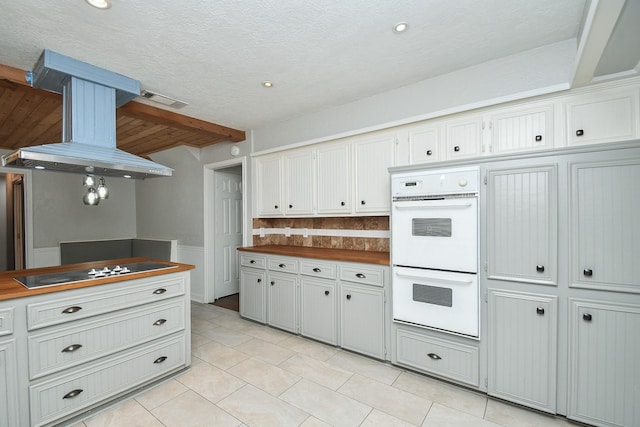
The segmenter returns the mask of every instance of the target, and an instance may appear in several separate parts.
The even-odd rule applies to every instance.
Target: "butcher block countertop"
[[[100,285],[173,273],[191,270],[196,267],[192,265],[141,257],[130,258],[89,262],[48,267],[0,272],[0,301],[68,290]],[[145,261],[154,261],[176,266],[177,268],[153,270],[107,277],[51,286],[29,289],[14,279],[14,277],[30,276],[54,273],[60,273],[77,270],[86,270],[87,272],[93,268],[112,267],[116,265],[124,265],[130,263],[144,262]]]
[[[320,259],[350,262],[356,262],[383,265],[390,265],[390,256],[389,252],[380,252],[356,250],[337,249],[296,246],[272,245],[266,245],[264,246],[258,246],[237,248],[240,251],[253,252],[274,255],[278,255]]]

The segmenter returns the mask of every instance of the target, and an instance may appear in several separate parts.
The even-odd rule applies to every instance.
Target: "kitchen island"
[[[0,426],[46,426],[81,418],[107,405],[185,369],[190,365],[190,271],[194,266],[145,258],[129,258],[0,273]],[[51,279],[52,286],[45,282],[30,290],[15,279],[34,284],[40,278]],[[83,271],[93,274],[64,282],[69,274]],[[152,271],[135,271],[135,266],[153,267]],[[102,277],[102,272],[105,267],[110,271]]]

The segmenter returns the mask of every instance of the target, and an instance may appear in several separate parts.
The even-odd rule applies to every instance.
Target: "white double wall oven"
[[[393,283],[393,315],[394,321],[474,338],[479,338],[478,230],[479,168],[466,167],[433,171],[401,172],[393,174],[391,178],[392,202],[391,225],[391,250]]]

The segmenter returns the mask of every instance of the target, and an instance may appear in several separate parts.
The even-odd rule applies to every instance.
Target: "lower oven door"
[[[416,268],[394,267],[393,266],[393,316],[395,321],[403,322],[453,333],[474,337],[479,337],[479,293],[477,275],[473,274],[428,270]]]

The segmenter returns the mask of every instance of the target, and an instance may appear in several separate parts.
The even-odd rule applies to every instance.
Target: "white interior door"
[[[242,180],[241,175],[220,171],[215,171],[214,176],[215,185],[214,234],[214,299],[234,294],[239,292],[239,274],[237,248],[242,246]]]

